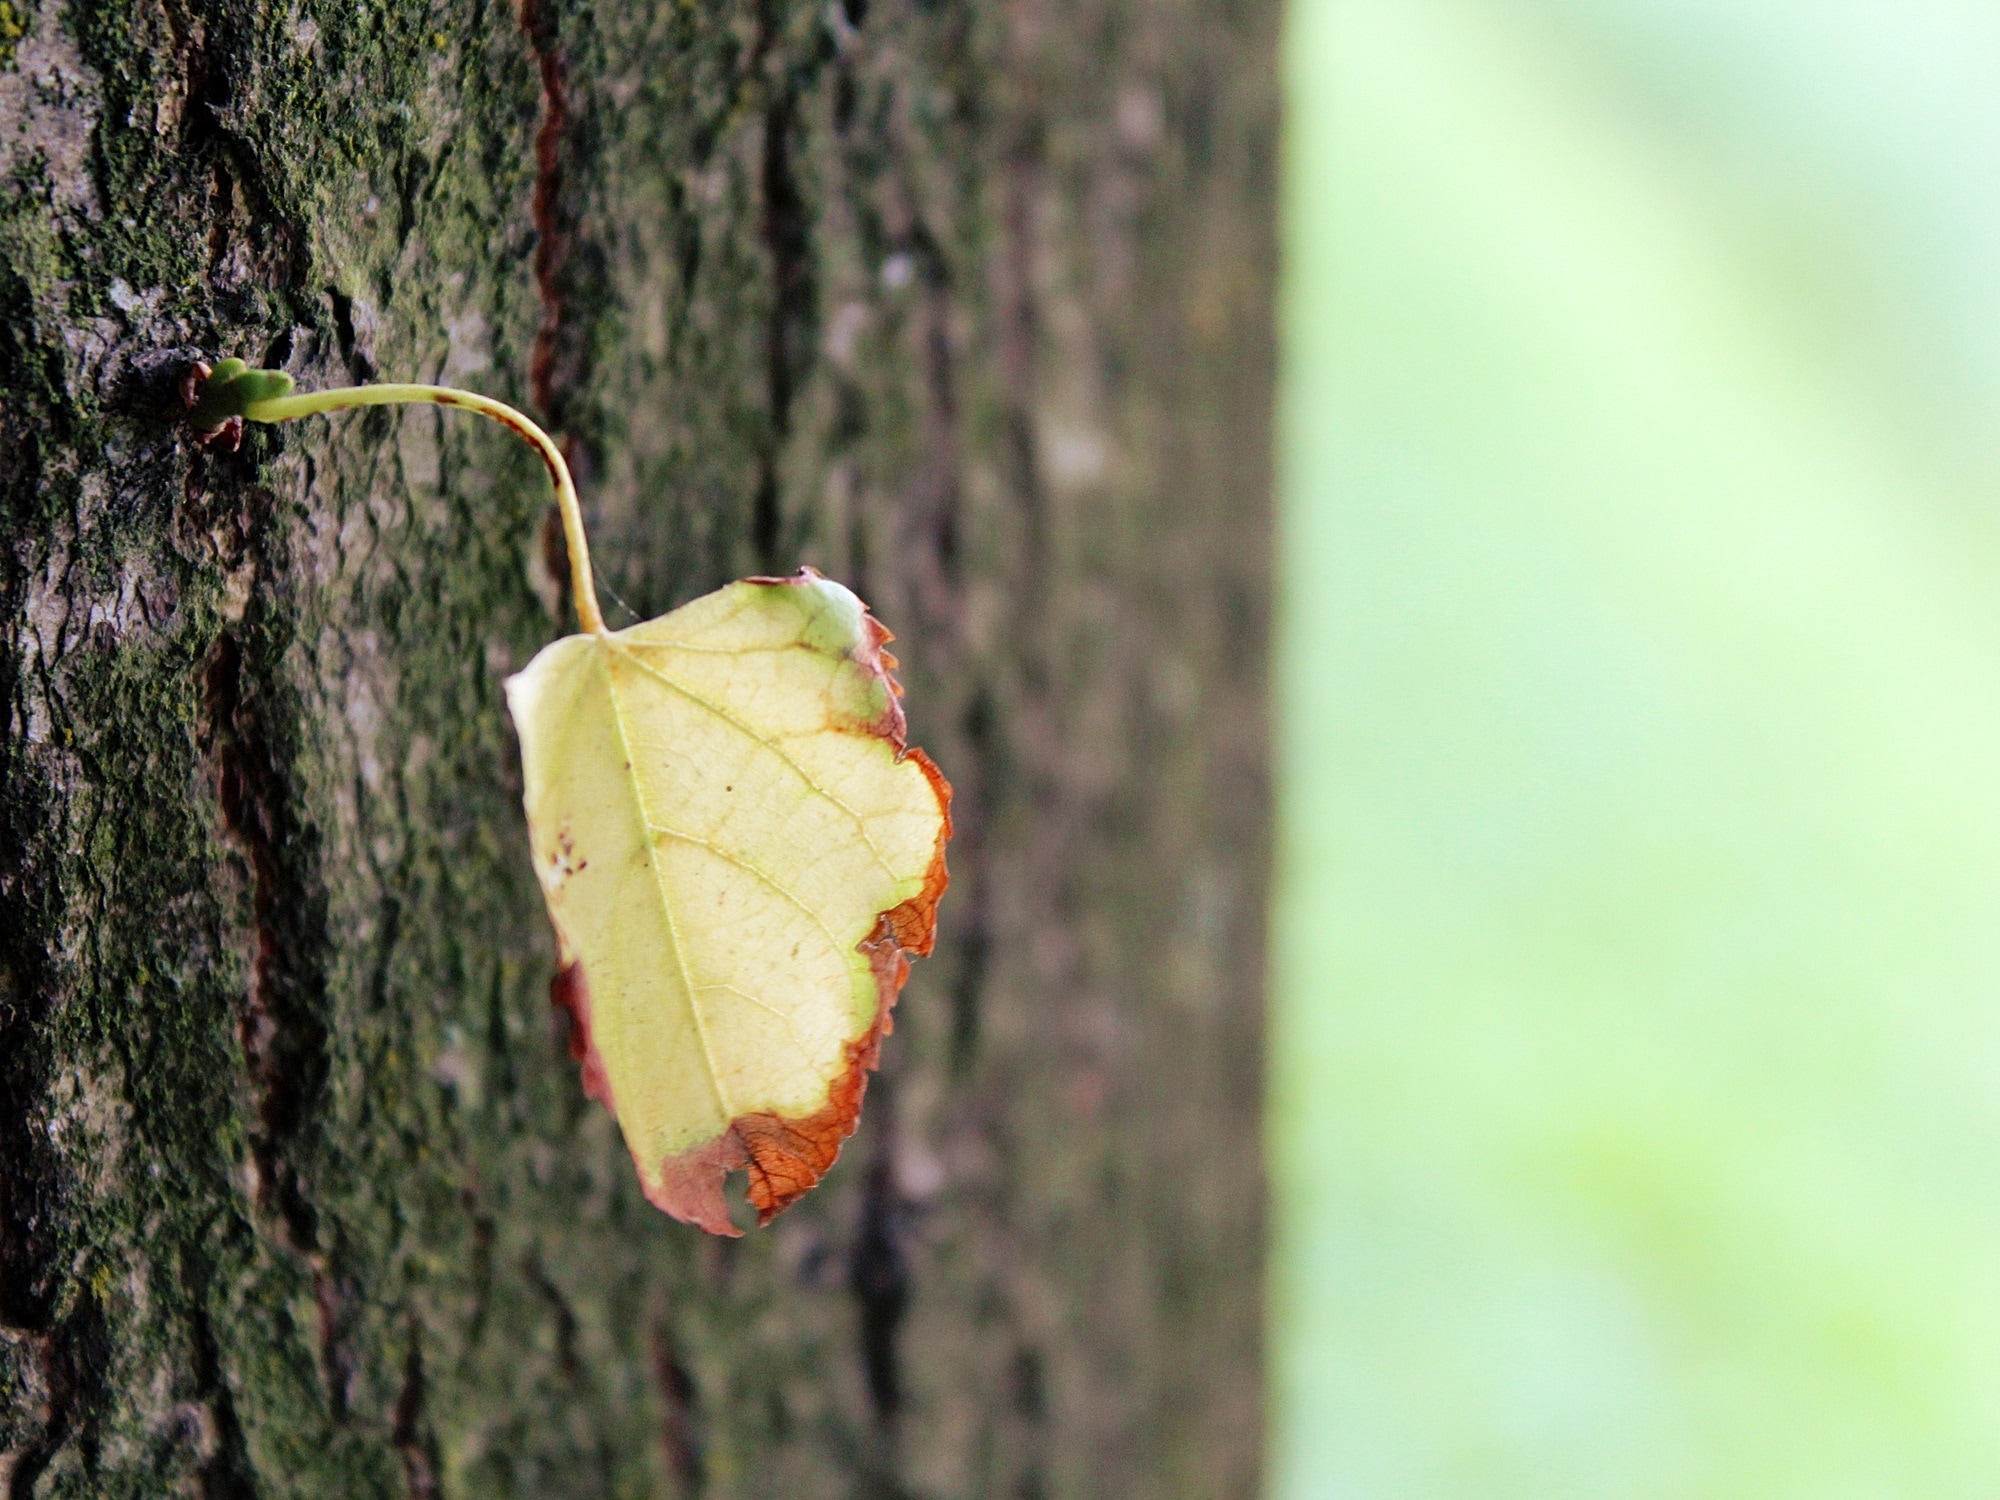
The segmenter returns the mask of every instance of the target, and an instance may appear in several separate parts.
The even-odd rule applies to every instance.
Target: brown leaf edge
[[[901,686],[892,674],[898,660],[883,648],[894,636],[870,613],[863,612],[867,636],[852,654],[853,661],[887,685],[887,708],[873,721],[851,725],[851,730],[889,740],[899,760],[914,759],[938,799],[943,822],[920,893],[880,914],[871,936],[858,946],[868,954],[877,985],[878,1009],[866,1034],[844,1046],[844,1066],[829,1086],[828,1103],[800,1118],[761,1110],[740,1115],[713,1141],[661,1162],[658,1184],[649,1183],[640,1163],[642,1190],[650,1202],[676,1219],[725,1237],[742,1234],[730,1221],[721,1185],[732,1171],[748,1168],[748,1196],[763,1227],[820,1181],[857,1125],[869,1074],[878,1067],[881,1039],[893,1031],[893,1009],[910,971],[910,957],[928,956],[934,947],[937,905],[949,883],[945,851],[952,832],[950,783],[922,749],[907,746]],[[580,960],[570,960],[551,981],[551,1004],[570,1014],[569,1050],[580,1066],[585,1094],[615,1112],[608,1076],[591,1036],[588,986]],[[754,577],[743,581],[764,586],[803,586],[822,576],[808,565],[789,578]]]

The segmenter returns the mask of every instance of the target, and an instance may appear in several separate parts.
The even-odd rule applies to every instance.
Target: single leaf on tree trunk
[[[531,847],[562,952],[555,999],[570,1010],[587,1092],[615,1111],[648,1198],[671,1215],[718,1234],[734,1234],[721,1189],[728,1172],[747,1167],[749,1196],[763,1223],[816,1183],[853,1127],[910,955],[930,952],[949,829],[949,786],[922,751],[908,748],[887,633],[850,591],[807,568],[789,579],[746,579],[630,630],[579,634],[552,643],[506,685],[522,751]]]
[[[911,955],[929,953],[946,872],[950,787],[922,751],[908,749],[887,632],[852,593],[808,568],[791,578],[740,581],[654,621],[611,633],[599,612],[579,501],[561,447],[524,414],[486,395],[439,386],[389,383],[294,394],[291,376],[231,359],[194,365],[181,388],[190,423],[203,443],[236,448],[247,422],[274,423],[359,407],[426,403],[472,411],[503,424],[538,449],[557,492],[581,633],[547,646],[506,688],[521,744],[531,848],[561,951],[553,998],[568,1010],[587,1092],[616,1114],[650,1201],[711,1233],[734,1235],[721,1187],[731,1170],[748,1168],[750,1199],[764,1223],[819,1181],[853,1127]]]

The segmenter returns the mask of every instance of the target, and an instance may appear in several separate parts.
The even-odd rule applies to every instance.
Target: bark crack
[[[706,1484],[706,1466],[700,1442],[700,1411],[699,1390],[678,1349],[669,1326],[663,1319],[654,1326],[651,1350],[654,1376],[661,1407],[660,1436],[669,1471],[683,1496],[699,1495]]]
[[[255,1121],[249,1133],[251,1196],[281,1248],[304,1258],[309,1268],[322,1370],[333,1421],[345,1422],[355,1367],[348,1345],[348,1296],[322,1244],[319,1219],[293,1151],[325,1082],[328,1036],[323,1000],[324,911],[305,874],[314,855],[309,831],[299,825],[277,735],[236,631],[223,633],[211,652],[204,675],[205,713],[223,834],[248,864],[254,939],[250,977],[238,1019],[238,1041],[249,1077]]]
[[[859,1230],[850,1263],[849,1287],[858,1307],[864,1372],[875,1418],[882,1428],[893,1429],[900,1414],[903,1394],[901,1336],[910,1297],[910,1268],[904,1242],[902,1206],[895,1185],[893,1167],[893,1122],[888,1088],[878,1082],[876,1148],[865,1177]]]
[[[324,1064],[325,1025],[295,989],[312,971],[287,952],[289,938],[299,935],[301,908],[309,904],[285,858],[298,833],[289,809],[289,791],[263,714],[245,680],[244,649],[236,633],[225,633],[218,639],[205,674],[208,725],[212,737],[218,801],[225,836],[247,860],[250,869],[255,951],[237,1034],[253,1084],[257,1117],[252,1146],[257,1206],[280,1216],[287,1248],[306,1254],[317,1246],[317,1216],[283,1153],[284,1142],[299,1129]]]
[[[214,1428],[213,1451],[206,1457],[201,1470],[202,1500],[253,1500],[256,1490],[240,1421],[222,1364],[220,1349],[209,1310],[210,1282],[214,1269],[200,1258],[191,1258],[187,1287],[191,1312],[192,1373],[205,1398]]]
[[[541,114],[534,140],[535,176],[531,201],[531,217],[537,236],[532,258],[532,275],[545,314],[532,342],[529,377],[530,397],[537,408],[550,422],[561,425],[563,397],[557,378],[557,358],[564,329],[565,303],[560,279],[567,259],[572,228],[562,212],[562,145],[570,120],[565,63],[558,44],[556,22],[546,13],[544,0],[520,0],[518,23],[533,53],[542,97]]]
[[[584,1375],[578,1349],[580,1328],[578,1317],[567,1296],[551,1277],[538,1255],[531,1253],[524,1263],[524,1271],[530,1284],[548,1305],[555,1322],[557,1360],[560,1371],[572,1385],[580,1383]]]
[[[800,104],[797,81],[786,73],[771,81],[762,123],[760,238],[768,260],[772,289],[764,340],[766,393],[770,428],[758,457],[751,539],[764,572],[784,572],[790,562],[779,555],[784,536],[779,464],[792,431],[794,402],[812,362],[817,292],[811,253],[810,218],[792,158]],[[774,71],[768,57],[775,41],[776,22],[767,3],[759,7],[757,41],[752,54],[752,69]]]
[[[393,1440],[401,1462],[410,1500],[436,1500],[440,1493],[438,1481],[439,1459],[435,1440],[424,1422],[425,1383],[420,1326],[412,1322],[402,1381],[393,1415]]]

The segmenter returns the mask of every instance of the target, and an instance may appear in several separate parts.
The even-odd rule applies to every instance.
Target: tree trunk
[[[0,1478],[15,1496],[1249,1496],[1258,1464],[1262,1195],[1258,1170],[1274,120],[1270,0],[530,0],[0,0],[0,473],[6,492],[0,801]],[[898,633],[912,730],[958,788],[938,954],[917,966],[858,1133],[820,1191],[744,1241],[711,1240],[646,1205],[611,1117],[586,1100],[547,1001],[553,944],[531,875],[500,680],[568,623],[544,474],[508,433],[429,407],[254,429],[237,454],[197,450],[175,416],[182,371],[224,353],[290,369],[304,386],[440,378],[514,400],[562,432],[576,465],[614,626],[741,576],[811,563],[854,586]]]

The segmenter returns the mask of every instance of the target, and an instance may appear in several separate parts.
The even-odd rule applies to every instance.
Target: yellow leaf
[[[550,645],[506,685],[522,748],[531,847],[562,955],[553,998],[569,1010],[587,1092],[616,1113],[651,1202],[716,1234],[734,1234],[720,1187],[730,1171],[747,1167],[749,1196],[764,1222],[818,1182],[854,1125],[911,954],[929,953],[946,872],[950,787],[921,751],[907,750],[887,634],[852,593],[807,568],[791,579],[747,579],[656,620],[614,634],[603,627],[577,493],[560,445],[523,413],[486,395],[444,386],[392,383],[296,393],[290,376],[230,359],[189,368],[180,390],[198,442],[236,448],[245,422],[276,423],[361,407],[424,403],[469,411],[501,423],[533,445],[547,466],[561,516],[580,633]]]
[[[627,631],[574,635],[551,644],[506,685],[522,748],[531,847],[563,958],[554,998],[569,1009],[587,1091],[616,1113],[648,1199],[670,1214],[718,1234],[734,1234],[720,1188],[730,1170],[748,1168],[748,1193],[763,1223],[818,1181],[852,1130],[910,955],[929,952],[945,873],[949,786],[921,750],[908,749],[886,633],[851,592],[808,569],[789,579],[747,579]]]

